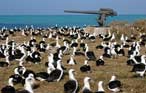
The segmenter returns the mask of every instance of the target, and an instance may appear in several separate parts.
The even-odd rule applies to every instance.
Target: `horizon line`
[[[59,15],[96,15],[96,14],[0,14],[0,16],[49,16],[49,15],[56,16],[58,15],[59,16]],[[146,15],[146,14],[119,14],[117,16],[119,16],[119,15]],[[99,15],[97,14],[97,15]]]

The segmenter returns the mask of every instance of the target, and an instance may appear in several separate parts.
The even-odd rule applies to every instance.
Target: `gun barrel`
[[[76,13],[89,14],[98,14],[98,11],[81,11],[69,10],[64,10],[64,12],[71,13]]]

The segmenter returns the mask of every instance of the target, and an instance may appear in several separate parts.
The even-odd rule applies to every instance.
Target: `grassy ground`
[[[64,55],[62,60],[63,64],[67,69],[74,68],[77,73],[75,76],[79,83],[80,90],[79,92],[81,93],[81,90],[83,86],[83,80],[85,76],[88,76],[92,78],[94,82],[95,83],[91,83],[91,87],[92,91],[96,91],[97,89],[97,83],[102,80],[104,83],[104,85],[103,85],[106,92],[106,93],[110,93],[111,92],[107,89],[107,85],[112,75],[115,74],[117,77],[122,83],[122,87],[123,93],[146,93],[146,78],[132,77],[136,74],[130,72],[132,68],[132,67],[126,65],[127,55],[126,53],[126,56],[113,59],[114,58],[108,59],[104,59],[105,61],[105,66],[97,67],[96,66],[94,61],[89,61],[89,65],[90,64],[92,68],[92,72],[90,73],[81,73],[79,68],[84,64],[85,57],[83,56],[75,56],[75,60],[77,61],[77,65],[71,66],[68,65],[66,61],[69,59],[69,55]],[[40,87],[34,90],[34,93],[63,93],[63,87],[64,83],[68,80],[68,75],[67,75],[59,82],[50,82],[50,83],[43,81],[45,82],[42,82],[38,81],[38,82],[40,85]],[[11,66],[9,67],[4,68],[0,68],[0,89],[6,85],[7,85],[9,76],[13,74],[14,72],[14,68],[19,65],[17,61],[13,61],[12,63],[11,61]],[[41,64],[32,64],[24,63],[24,66],[28,69],[34,70],[35,72],[46,71],[46,68],[44,64],[47,60],[47,58],[48,50],[45,54],[41,54],[42,58]],[[103,52],[103,50],[99,50],[95,49],[96,45],[100,44],[101,41],[98,37],[95,42],[92,42],[87,40],[84,42],[87,42],[89,46],[89,50],[94,51],[95,54],[98,59]],[[20,33],[18,33],[14,36],[10,36],[10,40],[14,39],[15,41],[20,43],[26,40],[30,39],[30,37],[21,36]],[[20,84],[16,85],[15,88],[19,90],[23,89],[23,86]],[[141,50],[141,53],[144,54],[146,50],[144,46]],[[48,39],[47,41],[48,43],[52,42],[53,39]],[[63,40],[59,40],[60,44],[63,44],[62,41]],[[40,37],[37,37],[37,40],[40,40]],[[5,41],[0,41],[2,43]],[[5,59],[0,59],[0,60],[4,60]],[[124,50],[127,51],[127,49]]]

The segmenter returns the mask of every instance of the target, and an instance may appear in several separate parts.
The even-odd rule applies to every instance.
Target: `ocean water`
[[[26,25],[29,26],[33,25],[35,27],[51,27],[56,25],[57,24],[59,26],[81,26],[81,27],[85,25],[97,25],[96,18],[97,20],[97,15],[0,15],[0,28],[4,26],[8,28],[20,27],[22,28],[26,26]],[[146,15],[117,15],[119,16],[109,17],[107,19],[107,24],[113,21],[122,21],[133,22],[140,19],[146,19]]]

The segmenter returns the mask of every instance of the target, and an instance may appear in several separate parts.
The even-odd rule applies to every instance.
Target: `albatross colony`
[[[9,90],[13,89],[16,93],[18,92],[22,93],[22,90],[24,90],[28,93],[62,93],[66,92],[73,93],[81,93],[86,91],[93,92],[100,92],[104,93],[114,92],[137,93],[145,93],[146,91],[146,83],[145,73],[146,69],[145,55],[146,51],[145,45],[146,39],[146,34],[142,33],[132,34],[131,33],[127,34],[119,34],[115,32],[108,31],[106,35],[98,35],[85,33],[83,29],[79,27],[55,27],[44,29],[46,28],[40,28],[34,29],[33,26],[29,28],[27,27],[23,29],[21,28],[8,29],[4,27],[0,30],[0,88],[2,93],[11,93]],[[118,82],[110,84],[112,75],[117,77]],[[84,64],[89,66],[84,66],[84,72],[80,70]],[[69,73],[72,69],[74,72],[74,76]],[[69,82],[72,77],[75,82]],[[90,39],[90,35],[94,37],[94,40]],[[97,83],[102,81],[102,86]],[[93,82],[88,83],[90,78]],[[89,63],[85,64],[86,60]],[[88,71],[88,67],[91,69]],[[68,81],[70,84],[67,84]],[[102,62],[98,60],[102,60]],[[101,64],[103,65],[96,65]]]

